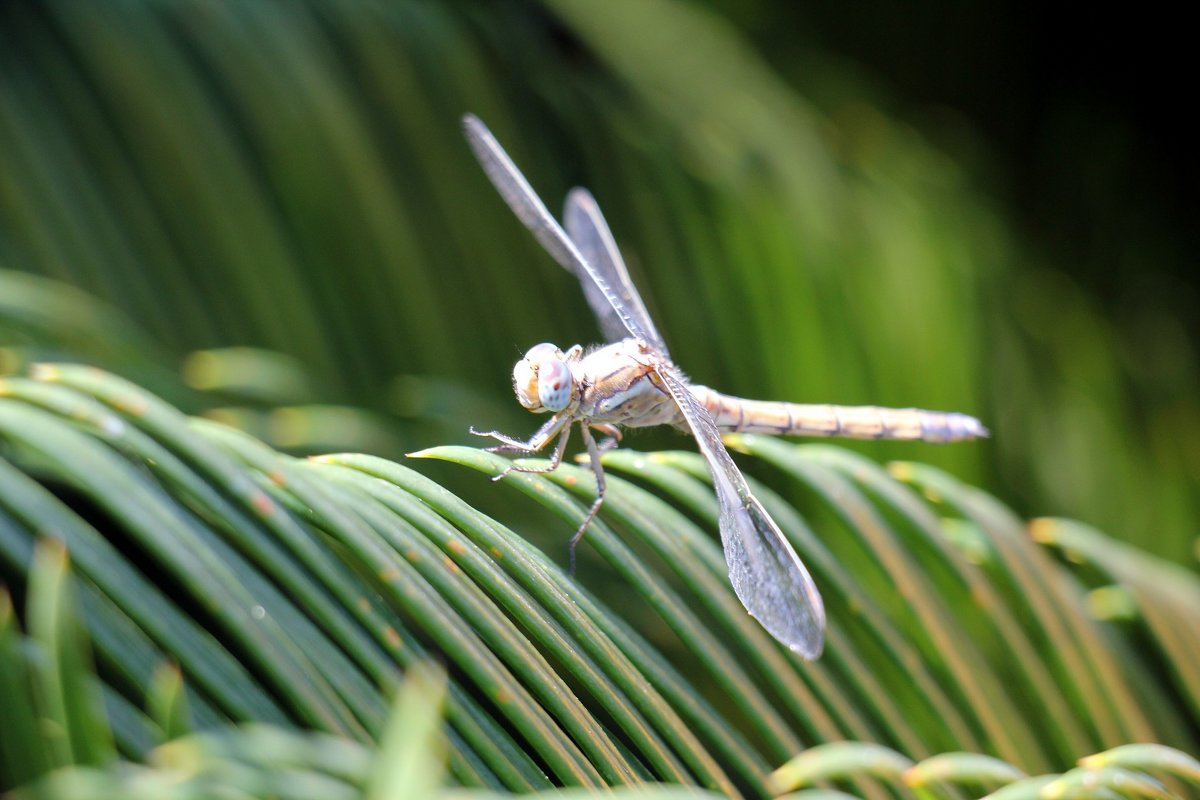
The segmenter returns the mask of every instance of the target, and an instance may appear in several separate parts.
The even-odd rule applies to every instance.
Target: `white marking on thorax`
[[[600,348],[587,355],[573,367],[576,379],[583,388],[578,416],[598,422],[615,423],[633,427],[641,427],[675,422],[679,414],[668,392],[654,381],[653,358],[648,358],[635,340],[626,340]]]

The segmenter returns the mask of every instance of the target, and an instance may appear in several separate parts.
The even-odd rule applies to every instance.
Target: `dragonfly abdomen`
[[[938,443],[960,441],[988,436],[988,430],[974,417],[956,412],[941,412],[910,408],[900,409],[871,406],[847,406],[750,400],[722,394],[706,387],[693,387],[697,397],[704,405],[720,429],[725,432],[762,433],[780,435],[876,439],[919,440]]]

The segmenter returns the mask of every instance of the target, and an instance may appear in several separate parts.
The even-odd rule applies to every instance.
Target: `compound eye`
[[[523,360],[536,367],[542,360],[553,358],[562,359],[565,355],[554,343],[544,342],[536,345],[529,349],[525,355]]]
[[[541,405],[550,411],[557,412],[566,408],[570,401],[573,381],[570,371],[566,363],[560,358],[551,358],[542,361],[538,368],[538,394]]]
[[[557,369],[548,365],[557,364],[561,367],[565,367],[565,354],[553,343],[541,343],[531,348],[519,362],[514,366],[513,375],[514,390],[520,403],[528,410],[536,413],[546,410],[557,411],[564,407],[549,407],[542,402],[541,370],[546,366],[551,370]],[[555,394],[554,383],[562,383],[560,371],[549,382],[548,395],[554,400],[558,399]],[[567,401],[569,402],[570,389],[568,385],[567,392]],[[567,370],[567,384],[571,380]]]
[[[537,375],[534,365],[527,360],[522,360],[515,364],[513,372],[513,383],[515,392],[521,405],[527,409],[535,412],[540,410],[540,402],[538,398]]]

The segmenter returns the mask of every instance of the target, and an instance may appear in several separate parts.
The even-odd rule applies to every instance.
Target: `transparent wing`
[[[657,341],[657,332],[645,330],[639,320],[625,308],[620,294],[581,254],[576,246],[548,211],[516,166],[485,125],[474,115],[468,114],[462,119],[467,140],[485,172],[504,200],[540,243],[555,260],[583,282],[585,276],[611,307],[612,313],[630,335],[649,343]],[[595,311],[596,307],[589,292],[588,297]]]
[[[758,500],[753,496],[744,478],[725,449],[716,426],[704,407],[693,397],[684,380],[669,366],[661,365],[656,370],[681,410],[708,464],[719,500],[721,536],[731,583],[737,595],[749,613],[756,618],[771,635],[804,658],[811,660],[819,656],[823,648],[825,621],[824,607],[819,593],[805,566]]]
[[[636,320],[643,331],[645,340],[667,355],[666,347],[633,283],[613,237],[596,201],[587,189],[576,187],[568,193],[564,210],[564,224],[567,234],[574,243],[585,261],[602,277],[617,295],[625,312]],[[578,275],[586,297],[606,338],[613,343],[627,337],[625,324],[616,313],[605,296],[586,275]]]

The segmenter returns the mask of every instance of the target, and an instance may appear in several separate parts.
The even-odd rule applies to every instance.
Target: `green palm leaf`
[[[44,2],[0,5],[0,376],[0,442],[0,784],[75,796],[210,796],[219,792],[325,797],[628,787],[629,796],[904,794],[1068,794],[1086,787],[1151,796],[1195,786],[1200,687],[1197,576],[1179,565],[1193,546],[1196,369],[1185,348],[1154,348],[1155,368],[1129,368],[1130,331],[1102,318],[1091,298],[1023,248],[958,165],[880,111],[887,99],[847,96],[831,63],[820,109],[774,72],[730,26],[691,3],[547,1],[542,9],[363,2]],[[545,258],[497,200],[456,132],[464,110],[487,119],[552,208],[574,182],[598,196],[674,355],[698,380],[751,396],[959,408],[982,416],[999,435],[979,448],[796,445],[750,436],[731,439],[763,500],[811,568],[829,605],[829,649],[811,665],[778,648],[732,596],[715,533],[715,501],[702,461],[692,452],[608,453],[611,495],[582,543],[579,575],[565,574],[566,540],[594,495],[591,472],[568,465],[549,475],[499,475],[508,462],[463,446],[467,424],[521,431],[502,367],[536,340],[577,341],[592,331],[578,286]],[[1078,514],[1105,531],[1068,519],[1025,520],[1005,504]],[[300,460],[280,452],[370,451]],[[421,671],[438,660],[444,680]]]
[[[889,99],[847,92],[844,70],[814,55],[802,75],[819,108],[768,66],[743,36],[710,12],[672,0],[605,3],[547,0],[542,9],[502,5],[476,10],[411,2],[213,3],[190,0],[92,4],[47,0],[0,10],[0,267],[62,280],[126,311],[169,355],[250,346],[288,355],[302,380],[265,358],[249,405],[299,405],[289,415],[227,415],[280,446],[313,452],[375,444],[388,456],[463,436],[464,421],[515,429],[501,365],[534,342],[588,340],[593,332],[579,290],[542,255],[496,199],[456,132],[467,109],[487,120],[552,208],[574,182],[590,186],[611,220],[633,273],[677,358],[699,381],[750,396],[960,409],[977,414],[1001,434],[989,448],[930,451],[899,444],[874,447],[875,457],[930,460],[973,482],[985,479],[1022,507],[1067,510],[1176,562],[1190,558],[1197,503],[1193,474],[1196,368],[1185,347],[1137,347],[1133,331],[1102,318],[1093,299],[1023,248],[961,166],[881,111]],[[111,360],[104,362],[193,411],[200,406],[148,375]],[[1136,372],[1122,354],[1150,349],[1155,363]],[[214,406],[246,404],[235,379]],[[0,284],[0,335],[7,334],[5,290]],[[90,360],[98,355],[75,335],[73,347]],[[60,298],[60,324],[70,334],[70,311]],[[1181,320],[1155,319],[1167,333]]]
[[[606,459],[616,478],[600,519],[585,537],[583,569],[603,575],[603,584],[587,589],[526,539],[410,468],[374,457],[345,455],[298,462],[230,429],[188,418],[124,380],[90,369],[57,365],[2,384],[0,435],[8,454],[0,474],[4,565],[11,586],[23,583],[36,540],[48,534],[66,544],[79,579],[104,691],[117,747],[128,758],[144,758],[160,723],[136,709],[159,705],[150,675],[168,658],[179,665],[192,724],[207,731],[250,720],[308,728],[367,743],[382,735],[386,702],[404,669],[437,654],[449,671],[446,711],[450,774],[462,785],[526,790],[556,784],[598,787],[662,781],[703,786],[727,794],[763,795],[769,767],[818,742],[853,739],[891,746],[915,760],[962,749],[991,754],[1030,774],[1062,769],[1080,756],[1134,740],[1194,750],[1192,666],[1180,660],[1196,631],[1196,581],[1144,555],[1103,562],[1138,599],[1136,616],[1117,624],[1097,620],[1087,605],[1091,571],[1057,559],[1038,540],[1084,552],[1104,553],[1071,522],[1040,522],[1036,539],[996,501],[932,468],[901,463],[892,470],[911,487],[847,450],[739,436],[732,444],[776,467],[777,491],[757,488],[822,585],[830,610],[829,649],[811,665],[780,648],[742,609],[727,584],[715,535],[715,506],[697,455],[615,452]],[[516,488],[565,518],[548,531],[570,532],[591,500],[587,470],[566,465],[550,475],[512,474],[486,489],[490,498]],[[499,475],[507,461],[475,449],[443,448],[422,454]],[[856,793],[876,795],[868,770],[845,773]],[[40,763],[88,765],[96,760],[76,755]],[[97,724],[63,721],[66,731]],[[88,669],[73,659],[73,680]]]

